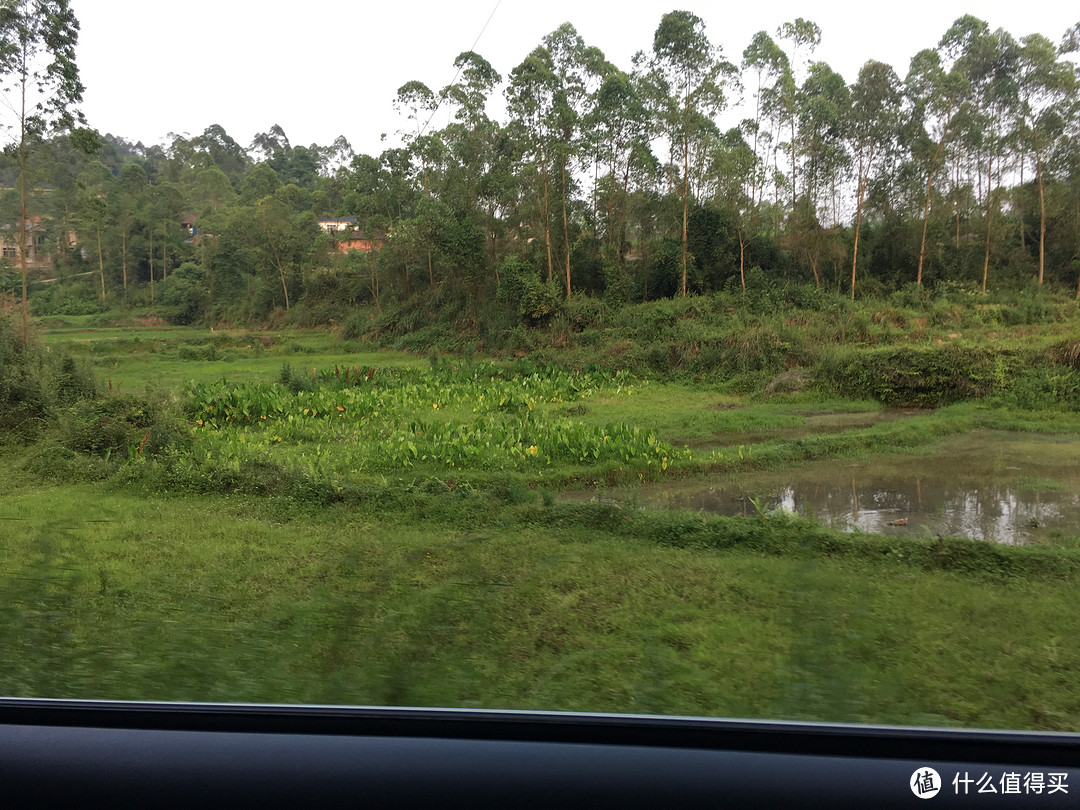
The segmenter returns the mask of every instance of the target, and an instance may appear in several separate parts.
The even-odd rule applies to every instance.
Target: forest
[[[852,82],[813,58],[821,28],[802,18],[755,36],[739,56],[724,53],[695,14],[674,10],[656,27],[651,52],[638,52],[630,66],[615,66],[566,23],[548,35],[505,77],[476,52],[461,53],[451,85],[432,89],[419,78],[402,84],[395,100],[404,146],[375,155],[355,154],[344,136],[327,146],[295,146],[277,124],[242,146],[218,125],[150,147],[84,128],[73,118],[65,131],[25,128],[23,139],[6,150],[0,181],[9,190],[0,204],[4,223],[20,219],[19,177],[28,179],[21,200],[47,261],[28,269],[27,298],[35,315],[152,309],[176,324],[346,325],[352,337],[412,328],[415,310],[433,311],[454,336],[549,323],[553,317],[633,302],[700,294],[776,291],[807,286],[855,298],[915,289],[1015,290],[1036,283],[1080,290],[1080,102],[1077,60],[1080,24],[1059,36],[1015,37],[970,15],[956,20],[934,46],[915,53],[903,78],[885,63],[869,60]],[[20,297],[21,251],[8,224],[0,287]],[[487,114],[502,87],[505,121]],[[345,221],[328,233],[320,218]]]

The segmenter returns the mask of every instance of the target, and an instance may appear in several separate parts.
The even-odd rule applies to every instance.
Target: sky
[[[751,3],[637,0],[631,3],[503,0],[360,2],[257,0],[189,0],[182,4],[153,0],[69,0],[81,26],[77,60],[86,89],[82,110],[93,128],[148,145],[170,142],[169,133],[195,135],[217,123],[246,148],[254,136],[279,123],[293,145],[329,144],[343,134],[357,152],[376,154],[399,143],[398,133],[408,124],[392,107],[398,86],[416,78],[436,91],[453,81],[455,56],[475,47],[504,77],[559,24],[572,22],[587,44],[598,46],[612,63],[628,71],[635,51],[650,49],[654,31],[663,14],[680,8],[703,18],[708,36],[735,63],[754,33],[803,16],[822,28],[822,41],[814,55],[852,82],[868,58],[889,62],[903,78],[913,54],[935,45],[952,21],[968,12],[1019,37],[1040,32],[1057,44],[1066,29],[1080,20],[1080,7],[1067,3],[967,2],[914,0],[898,3],[770,1]],[[497,102],[488,112],[500,118],[502,105]]]

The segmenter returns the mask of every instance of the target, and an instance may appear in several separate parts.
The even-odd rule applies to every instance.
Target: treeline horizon
[[[736,60],[712,43],[701,19],[683,10],[662,16],[650,52],[639,52],[628,66],[615,66],[568,23],[547,35],[505,78],[474,51],[460,54],[454,84],[433,90],[419,78],[403,83],[393,104],[401,116],[403,145],[375,155],[355,154],[344,136],[327,146],[294,146],[277,124],[243,148],[220,126],[151,147],[84,130],[37,141],[25,170],[28,184],[39,189],[26,213],[44,218],[59,284],[32,284],[28,298],[35,313],[77,314],[120,305],[163,305],[176,322],[262,321],[324,323],[453,288],[472,315],[509,310],[526,323],[541,323],[576,295],[601,298],[610,305],[692,294],[743,293],[755,285],[809,284],[855,297],[944,282],[982,291],[1045,283],[1080,290],[1080,22],[1055,41],[1038,33],[1019,39],[968,14],[955,21],[933,47],[917,52],[903,78],[885,63],[869,60],[852,84],[814,56],[821,28],[802,18],[756,35]],[[379,250],[341,253],[317,224],[320,217],[355,217],[357,236],[380,241]],[[0,168],[2,218],[12,232],[20,216],[15,193],[20,169],[9,149]],[[0,290],[17,291],[18,259],[7,250],[0,266]],[[717,123],[740,95],[749,116],[726,131]],[[487,103],[505,82],[506,120],[489,118]],[[446,127],[430,128],[437,109]]]

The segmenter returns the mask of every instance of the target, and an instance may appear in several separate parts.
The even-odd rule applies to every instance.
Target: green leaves
[[[587,425],[542,409],[543,403],[562,403],[597,395],[616,396],[628,390],[629,376],[602,372],[574,374],[559,368],[514,374],[486,364],[471,371],[382,369],[370,378],[358,369],[328,371],[312,375],[310,391],[279,384],[256,383],[230,384],[224,382],[190,385],[188,411],[199,435],[202,456],[234,464],[269,453],[286,458],[301,469],[334,478],[344,478],[364,470],[390,471],[431,463],[457,470],[540,470],[555,465],[574,466],[613,463],[663,471],[672,460],[687,455],[658,440],[653,433],[623,424]]]

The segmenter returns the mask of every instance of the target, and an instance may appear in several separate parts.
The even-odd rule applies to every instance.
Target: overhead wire
[[[470,52],[474,52],[479,42],[498,9],[501,4],[502,0],[496,0],[496,3],[470,49]],[[440,94],[436,105],[431,114],[420,130],[417,137],[422,136],[429,126],[440,108],[445,97],[445,94]],[[456,72],[449,86],[453,87],[461,73],[462,65],[459,64]]]

